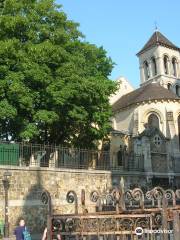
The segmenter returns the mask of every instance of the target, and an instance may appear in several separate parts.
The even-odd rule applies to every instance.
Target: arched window
[[[176,95],[180,97],[180,86],[178,85],[176,85]]]
[[[154,114],[150,114],[150,116],[148,118],[148,124],[150,127],[154,127],[159,128],[159,118]]]
[[[173,76],[175,76],[176,78],[177,74],[177,62],[176,58],[173,58],[172,61],[172,72]]]
[[[145,61],[144,64],[144,68],[145,78],[146,80],[150,78],[150,76],[149,65],[147,61]]]
[[[165,74],[169,74],[169,68],[168,64],[169,60],[168,56],[165,55],[163,61],[164,59],[164,70]]]
[[[152,70],[153,76],[157,75],[157,68],[156,61],[155,57],[153,57],[151,58],[152,66]]]
[[[172,86],[169,82],[167,85],[168,90],[170,90]]]
[[[178,122],[177,120],[178,124],[178,129],[179,143],[179,150],[180,148],[180,114],[178,117]]]

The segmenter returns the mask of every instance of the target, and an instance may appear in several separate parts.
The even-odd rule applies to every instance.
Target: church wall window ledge
[[[151,81],[157,78],[157,74],[156,76],[154,76],[150,78],[147,80],[146,81],[146,82]]]
[[[159,76],[165,77],[170,79],[174,79],[177,80],[177,77],[176,77],[172,75],[171,75],[167,74],[169,75],[163,74]],[[179,78],[179,80],[180,80],[180,79]]]
[[[172,74],[171,73],[170,77],[175,79],[179,78],[178,77]]]
[[[154,77],[152,77],[144,81],[141,85],[143,85],[147,84],[153,80],[159,77],[158,76],[158,75]]]

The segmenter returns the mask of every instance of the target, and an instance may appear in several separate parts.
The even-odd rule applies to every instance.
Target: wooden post
[[[179,240],[180,236],[180,221],[179,216],[180,218],[179,213],[178,211],[173,211],[173,230],[174,238],[172,239],[177,240]]]

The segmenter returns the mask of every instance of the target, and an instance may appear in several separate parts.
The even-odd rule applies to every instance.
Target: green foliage
[[[66,14],[62,11],[61,6],[56,5],[53,0],[6,0],[0,4],[0,113],[0,129],[1,139],[6,139],[10,138],[17,141],[46,142],[60,144],[72,144],[76,146],[91,147],[95,141],[101,139],[108,134],[109,126],[109,119],[111,115],[111,109],[108,102],[108,98],[116,89],[115,83],[108,78],[113,66],[111,59],[106,56],[106,51],[101,47],[99,48],[89,43],[84,41],[83,36],[78,29],[78,24],[68,20]]]

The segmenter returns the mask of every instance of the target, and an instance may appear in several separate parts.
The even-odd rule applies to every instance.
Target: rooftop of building
[[[143,86],[129,93],[124,95],[112,105],[112,108],[114,112],[127,107],[134,104],[139,103],[146,101],[157,100],[180,100],[180,99],[176,94],[169,90],[161,86],[157,83],[150,83],[150,84]]]
[[[144,46],[137,54],[138,55],[142,54],[142,53],[151,48],[155,46],[160,46],[158,45],[162,46],[176,50],[180,51],[180,48],[178,47],[164,36],[162,33],[156,30]]]

